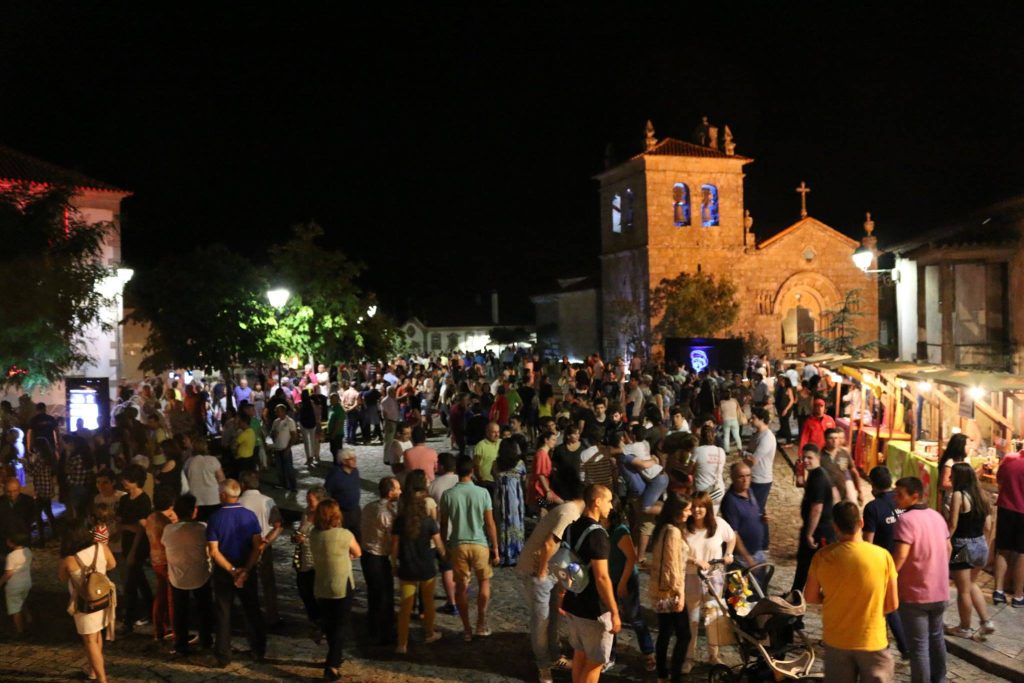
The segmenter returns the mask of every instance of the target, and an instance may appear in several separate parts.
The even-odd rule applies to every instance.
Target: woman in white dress
[[[708,662],[713,665],[720,663],[719,645],[728,644],[731,634],[727,615],[723,614],[714,598],[706,592],[697,573],[697,569],[708,570],[711,560],[724,560],[726,565],[732,564],[736,539],[734,531],[724,519],[715,516],[711,497],[706,493],[698,493],[692,500],[692,513],[686,524],[684,539],[690,550],[686,571],[685,601],[689,616],[691,636],[683,671],[688,674],[695,662],[697,634],[699,622],[703,619],[708,642]],[[720,572],[715,572],[710,577],[715,590],[722,594],[724,574]]]
[[[116,561],[107,543],[95,543],[91,531],[84,526],[75,524],[67,533],[62,543],[61,552],[62,557],[58,569],[58,579],[67,582],[70,597],[69,612],[74,618],[77,631],[81,635],[88,659],[83,669],[88,679],[106,683],[107,679],[102,652],[103,630],[107,630],[108,638],[113,639],[114,627],[115,598],[107,609],[90,613],[80,613],[75,609],[76,597],[75,587],[82,580],[82,567],[90,567],[95,560],[95,571],[105,574],[116,567]]]

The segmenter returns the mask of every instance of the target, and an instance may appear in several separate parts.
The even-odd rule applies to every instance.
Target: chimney
[[[499,325],[499,302],[497,290],[492,290],[491,295],[491,321],[493,325]]]

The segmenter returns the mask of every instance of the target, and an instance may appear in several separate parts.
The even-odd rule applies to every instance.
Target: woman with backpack
[[[107,543],[95,543],[91,530],[76,520],[63,539],[61,550],[61,559],[58,569],[58,578],[67,583],[70,596],[69,610],[73,615],[77,631],[81,635],[88,660],[83,669],[87,679],[105,683],[107,679],[102,651],[103,631],[107,630],[108,638],[112,638],[115,624],[116,592],[112,584],[106,579],[104,596],[104,581],[97,578],[90,578],[93,574],[105,576],[117,563]]]

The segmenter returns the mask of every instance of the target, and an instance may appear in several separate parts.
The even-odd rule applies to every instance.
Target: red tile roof
[[[20,182],[32,182],[48,184],[64,184],[76,188],[128,194],[127,191],[107,183],[93,179],[76,171],[70,170],[0,145],[0,180]]]
[[[652,147],[633,158],[638,158],[645,155],[658,155],[715,158],[730,158],[748,160],[747,158],[737,155],[729,155],[716,149],[672,138],[665,138]]]

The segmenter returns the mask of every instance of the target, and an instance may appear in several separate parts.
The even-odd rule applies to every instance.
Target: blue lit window
[[[622,233],[622,202],[621,197],[618,193],[612,196],[611,211],[612,231],[615,233]]]
[[[626,198],[623,220],[623,224],[626,229],[632,229],[633,225],[634,211],[634,194],[631,189],[627,188],[625,192],[625,200]]]
[[[716,186],[709,184],[703,184],[701,187],[701,219],[703,227],[719,226],[719,215],[718,192]]]
[[[673,208],[674,224],[678,227],[689,226],[691,222],[690,194],[688,186],[683,183],[676,183],[673,188]]]

